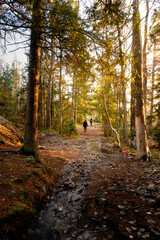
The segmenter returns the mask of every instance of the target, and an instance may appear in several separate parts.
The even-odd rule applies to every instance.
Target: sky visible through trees
[[[38,116],[38,129],[59,129],[60,134],[68,128],[71,128],[71,123],[81,123],[85,117],[93,117],[95,121],[103,122],[104,133],[108,136],[112,134],[111,128],[119,137],[119,142],[122,138],[127,143],[135,147],[135,137],[139,138],[138,122],[131,121],[135,118],[135,108],[144,125],[139,128],[144,128],[148,136],[155,137],[159,126],[160,110],[158,106],[160,93],[159,86],[159,41],[160,37],[159,30],[160,7],[158,1],[117,1],[47,1],[42,1],[39,11],[41,21],[37,26],[40,30],[40,41],[34,40],[40,49],[40,54],[33,62],[32,55],[34,46],[31,53],[30,36],[36,36],[35,22],[33,22],[34,8],[38,2],[34,1],[3,1],[1,5],[2,10],[1,27],[1,52],[0,63],[2,68],[1,73],[1,93],[0,97],[1,114],[7,117],[19,115],[25,116],[25,108],[27,100],[27,85],[31,83],[31,90],[37,80],[38,91],[28,93],[29,98],[33,93],[33,106],[27,111],[31,113],[34,107],[38,106],[33,115]],[[149,150],[139,153],[139,158],[149,154]],[[147,144],[147,136],[144,136],[144,145]],[[10,94],[10,98],[5,95],[5,91]],[[139,17],[139,10],[135,11],[134,6],[141,11]],[[142,112],[138,110],[138,102]],[[32,131],[37,124],[33,124]],[[136,34],[141,37],[136,38]]]
[[[24,66],[27,62],[27,58],[26,54],[28,51],[29,46],[23,46],[22,42],[27,40],[18,34],[15,34],[15,36],[10,38],[8,38],[8,43],[6,43],[4,44],[3,40],[1,40],[2,47],[3,45],[5,46],[0,49],[0,59],[5,62],[11,64],[15,60],[19,62]],[[86,1],[80,1],[80,14],[83,16],[85,13],[86,6],[88,8],[92,5],[94,1],[92,0],[88,0]],[[141,15],[141,19],[145,17],[145,2],[143,1],[141,1],[140,11]],[[155,2],[154,5],[151,10],[149,16],[150,17],[149,22],[149,26],[150,28],[151,20],[151,15],[153,11],[153,9],[155,9],[157,8],[159,4]],[[130,4],[128,0],[128,5]]]
[[[25,48],[24,47],[22,43],[25,39],[26,38],[21,38],[23,37],[18,34],[15,34],[15,36],[10,38],[8,38],[8,43],[5,43],[4,47],[1,50],[0,48],[1,60],[2,60],[7,63],[12,64],[13,61],[16,60],[22,63],[23,64],[27,63],[27,58],[26,53],[29,46]],[[93,3],[95,1],[91,0],[86,0],[88,1],[80,1],[80,14],[84,15],[85,13],[85,9],[86,7],[90,7]],[[142,5],[140,9],[140,10],[142,17],[144,17],[145,11],[144,1],[143,3],[142,1]],[[4,43],[2,39],[1,41],[2,45],[2,47]],[[20,44],[15,44],[18,43]]]

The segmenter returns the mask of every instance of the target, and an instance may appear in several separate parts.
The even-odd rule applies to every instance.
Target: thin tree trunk
[[[39,117],[38,120],[38,124],[41,128],[42,126],[42,103],[43,99],[42,95],[43,91],[42,82],[42,77],[41,68],[40,66],[40,70],[39,85],[39,92],[38,103],[39,115],[38,113]]]
[[[50,73],[48,81],[48,87],[47,96],[47,100],[46,115],[46,129],[50,131],[51,125],[51,79],[52,81],[51,77],[51,73]]]
[[[103,95],[103,99],[105,110],[108,120],[110,126],[112,131],[116,134],[117,141],[119,145],[120,149],[121,147],[120,141],[119,134],[115,129],[114,129],[110,120],[110,119],[107,107],[104,92]]]
[[[55,57],[55,46],[53,38],[52,37],[51,50],[52,48],[51,59],[51,74],[50,72],[51,76],[51,124],[52,126],[54,121],[55,123],[55,101],[54,86],[55,84],[54,73]]]
[[[150,154],[147,141],[146,124],[144,111],[143,94],[142,86],[141,67],[141,48],[140,29],[140,25],[139,4],[139,0],[133,0],[133,72],[135,80],[136,102],[135,117],[136,115],[136,131],[138,156],[139,158],[148,159],[148,158]]]
[[[59,87],[59,102],[60,106],[59,113],[59,134],[61,134],[62,130],[62,50],[59,51],[61,51],[60,54],[60,72]]]
[[[45,129],[46,127],[46,70],[44,70],[43,82],[42,91],[42,124]]]
[[[117,90],[117,131],[119,135],[121,123],[120,108],[120,104],[119,93]]]
[[[126,93],[126,87],[124,82],[123,93],[123,105],[124,119],[124,129],[125,137],[125,141],[127,145],[129,144],[128,139],[128,129],[127,114],[127,108]]]
[[[154,97],[154,87],[155,75],[156,59],[156,40],[154,40],[154,45],[153,54],[153,58],[152,73],[152,79],[151,94],[151,101],[150,116],[150,125],[149,130],[150,128],[150,135],[152,132],[153,125],[152,127],[153,121],[153,113]]]
[[[149,5],[148,0],[146,0],[146,11],[147,9],[146,14],[145,23],[144,38],[143,54],[143,84],[144,98],[144,102],[145,114],[146,116],[146,112],[147,96],[147,55],[146,51],[147,45],[147,40],[148,24],[149,9]]]
[[[75,76],[73,72],[73,77],[72,90],[72,97],[71,110],[71,118],[72,122],[74,119],[73,115],[74,107],[74,90],[75,80]]]
[[[123,121],[123,125],[125,138],[125,142],[128,144],[128,130],[127,115],[126,98],[126,85],[124,77],[125,73],[124,75],[124,59],[123,55],[122,48],[121,33],[119,25],[119,21],[117,24],[118,35],[119,43],[119,54],[120,58],[121,74],[121,82],[123,93],[123,110],[124,116]]]
[[[132,64],[132,73],[131,88],[131,115],[130,130],[131,139],[130,146],[134,148],[136,148],[136,135],[135,120],[135,81],[133,73],[133,63]],[[133,60],[131,61],[133,62]]]
[[[67,99],[67,119],[70,119],[70,114],[71,110],[70,105],[70,100],[69,102],[70,98],[70,88],[68,84],[68,88]]]
[[[78,100],[79,90],[78,86],[76,86],[75,99],[75,106],[74,117],[74,121],[77,125],[77,114],[78,104]]]
[[[108,91],[107,98],[107,109],[109,112],[109,104],[110,96]],[[108,138],[109,136],[109,122],[107,117],[107,127],[106,132]],[[109,78],[108,76],[107,81],[107,86],[108,90],[110,87],[109,84],[110,86],[109,82],[108,78]]]

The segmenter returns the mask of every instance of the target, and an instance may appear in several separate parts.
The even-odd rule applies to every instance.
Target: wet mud
[[[62,175],[55,189],[53,189],[53,196],[51,196],[45,208],[40,213],[37,221],[34,228],[30,228],[28,231],[27,240],[32,240],[40,239],[38,240],[69,239],[86,239],[85,235],[89,239],[93,239],[94,235],[94,232],[90,233],[86,230],[77,230],[77,223],[82,215],[83,201],[86,197],[86,189],[89,184],[91,176],[96,167],[103,162],[106,165],[110,165],[108,154],[110,151],[109,149],[102,147],[101,139],[89,139],[91,140],[83,143],[83,150],[85,154],[77,160],[73,161],[66,166]]]

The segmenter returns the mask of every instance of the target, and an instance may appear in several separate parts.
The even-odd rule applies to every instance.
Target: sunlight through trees
[[[52,1],[47,0],[17,1],[3,0],[0,6],[1,10],[0,28],[1,38],[1,51],[4,55],[4,49],[15,42],[17,47],[23,45],[29,49],[27,56],[28,62],[26,67],[22,70],[17,59],[11,66],[0,58],[1,69],[0,74],[0,115],[18,122],[21,117],[26,119],[23,151],[38,157],[38,130],[51,132],[53,128],[63,135],[67,121],[81,125],[85,117],[93,119],[103,124],[104,134],[108,137],[113,135],[112,130],[117,135],[119,140],[132,147],[137,148],[139,158],[150,158],[147,138],[153,138],[159,141],[159,131],[160,109],[159,105],[160,93],[159,77],[160,79],[159,58],[160,32],[159,20],[160,16],[160,8],[157,1],[140,1],[136,0],[130,1],[94,1],[88,2],[73,0],[62,1],[58,0]],[[143,7],[143,15],[139,12]],[[16,39],[18,35],[18,43]]]

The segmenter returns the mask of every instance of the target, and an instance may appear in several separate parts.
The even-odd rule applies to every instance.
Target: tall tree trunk
[[[123,124],[125,139],[125,141],[128,145],[128,130],[127,115],[126,98],[126,85],[124,77],[125,76],[124,69],[124,58],[122,50],[121,32],[120,29],[119,22],[117,22],[118,37],[119,43],[119,55],[120,59],[121,73],[121,82],[123,93],[123,103],[122,101],[123,107],[123,112],[124,116],[123,120]]]
[[[39,93],[38,102],[38,106],[39,112],[38,110],[39,114],[38,121],[38,125],[41,127],[43,127],[42,122],[42,108],[43,94],[43,89],[42,78],[42,74],[40,69],[39,85]],[[41,70],[41,67],[40,68]]]
[[[143,95],[142,85],[141,68],[141,49],[140,28],[140,23],[139,4],[139,0],[133,0],[133,72],[135,80],[135,88],[136,106],[135,113],[136,119],[135,117],[136,123],[136,131],[138,156],[139,158],[148,159],[148,158],[150,154],[147,141],[146,124],[144,110],[144,105],[143,100],[144,102]]]
[[[55,45],[54,40],[52,37],[51,48],[52,51],[51,56],[51,74],[50,72],[51,76],[51,124],[52,126],[54,121],[55,123],[55,100],[54,87],[55,83],[54,74],[55,56]]]
[[[46,116],[46,129],[50,131],[51,125],[51,79],[52,81],[51,77],[51,73],[50,73],[48,81],[48,85],[47,96],[47,101]]]
[[[151,135],[152,133],[152,129],[153,125],[152,127],[153,117],[153,113],[154,97],[154,87],[155,75],[156,59],[156,41],[154,38],[154,45],[153,54],[153,58],[152,73],[152,79],[151,94],[151,100],[150,115],[150,124],[149,129]]]
[[[120,149],[121,147],[119,133],[114,129],[110,120],[109,114],[108,111],[106,102],[104,92],[103,93],[103,101],[105,109],[106,114],[108,119],[108,121],[112,131],[116,134],[117,141],[119,145]]]
[[[120,98],[119,89],[117,92],[117,129],[118,135],[120,133],[121,123],[121,115],[120,102]]]
[[[127,114],[127,107],[126,92],[126,85],[124,82],[123,91],[123,106],[124,120],[124,124],[123,122],[124,127],[125,139],[126,144],[128,145],[129,144],[128,137],[128,129]]]
[[[42,127],[46,128],[46,70],[44,70],[43,82],[42,87]]]
[[[59,87],[59,105],[60,103],[59,112],[59,134],[61,134],[62,130],[62,50],[59,51],[61,51],[60,54],[60,72]]]
[[[147,55],[146,51],[147,47],[147,40],[148,24],[149,9],[149,5],[148,0],[146,0],[146,13],[145,22],[144,37],[143,55],[143,83],[144,99],[144,103],[145,113],[146,115],[146,111],[147,97]]]
[[[132,60],[132,73],[131,88],[131,114],[130,129],[131,140],[130,145],[131,147],[136,148],[136,134],[135,119],[135,81],[133,71],[133,58]]]
[[[75,75],[73,72],[73,76],[72,89],[72,97],[71,110],[71,116],[70,118],[73,122],[74,120],[74,115],[73,117],[74,107],[74,95],[75,81]]]
[[[106,134],[108,138],[109,136],[109,129],[110,127],[108,118],[107,116],[106,123]],[[106,102],[108,113],[109,111],[110,96],[109,92],[108,90],[107,97],[107,102]],[[110,81],[111,76],[108,76],[107,79],[107,84],[106,82],[107,89],[110,89],[110,85],[111,79]]]
[[[24,153],[33,155],[37,161],[39,160],[38,149],[38,133],[37,135],[38,129],[38,94],[39,74],[40,70],[39,66],[40,60],[40,51],[41,39],[40,41],[41,35],[41,28],[42,4],[42,0],[34,0],[33,5],[32,17],[31,36],[30,56],[29,63],[29,73],[28,94],[27,100],[26,117],[25,127],[24,138],[24,144],[22,150]]]
[[[70,105],[70,85],[68,85],[68,89],[66,90],[68,90],[67,97],[67,119],[70,119],[71,106]]]
[[[75,98],[75,106],[74,117],[74,121],[77,125],[77,115],[78,105],[78,101],[79,89],[78,84],[76,84],[77,86],[76,85]]]

